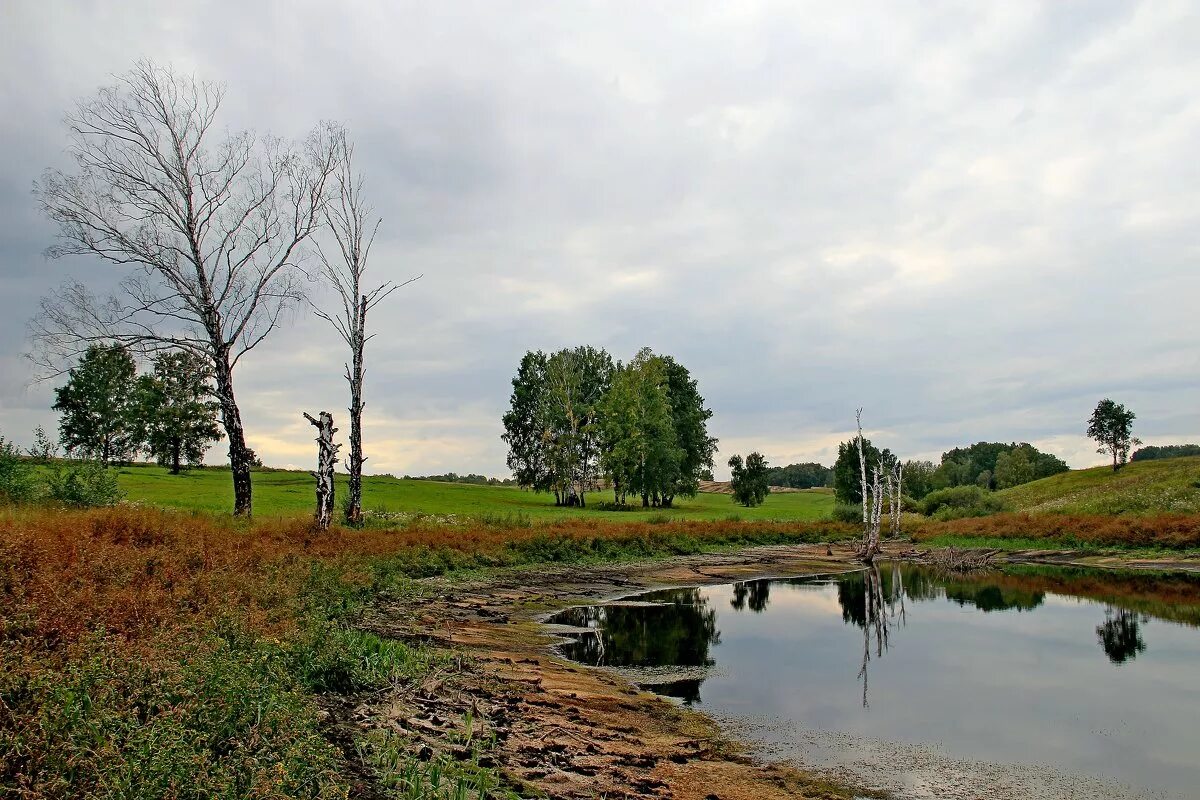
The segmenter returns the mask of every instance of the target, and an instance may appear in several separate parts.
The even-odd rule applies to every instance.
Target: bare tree
[[[335,505],[335,469],[339,444],[333,443],[333,435],[339,430],[333,426],[332,414],[322,410],[316,419],[306,412],[302,412],[304,417],[318,430],[318,469],[312,473],[316,480],[316,501],[315,520],[322,530],[328,529],[332,521],[333,509]]]
[[[353,147],[344,130],[337,133],[335,140],[338,156],[338,168],[333,177],[334,197],[325,210],[324,219],[337,245],[337,253],[331,257],[318,245],[317,249],[321,263],[323,276],[337,292],[342,308],[333,314],[314,307],[316,313],[331,324],[350,348],[351,360],[345,367],[344,375],[350,387],[350,452],[348,461],[349,481],[346,521],[355,526],[362,521],[362,468],[367,458],[363,454],[362,440],[363,388],[365,374],[364,353],[366,344],[374,335],[366,335],[367,313],[397,289],[419,279],[419,275],[398,284],[386,282],[368,289],[362,285],[371,248],[381,220],[376,217],[372,222],[373,208],[366,202],[363,191],[364,177],[353,170]]]
[[[863,561],[870,564],[880,551],[880,524],[882,505],[882,490],[880,476],[880,468],[878,464],[874,467],[872,484],[868,484],[867,477],[868,472],[865,457],[861,420],[862,408],[856,411],[857,426],[858,432],[856,442],[859,458],[863,516],[863,533],[857,555]]]
[[[76,173],[48,170],[33,190],[43,210],[59,227],[59,243],[46,250],[49,257],[85,255],[130,268],[115,295],[101,300],[81,283],[69,283],[42,301],[41,313],[29,324],[35,348],[29,355],[47,377],[61,372],[62,364],[96,342],[118,342],[141,352],[181,349],[211,361],[229,449],[235,496],[234,514],[247,515],[252,511],[251,458],[232,381],[235,366],[279,325],[285,313],[302,295],[298,278],[302,244],[321,223],[328,177],[338,168],[337,126],[324,122],[298,146],[247,131],[219,136],[213,132],[224,90],[147,61],[89,100],[82,100],[66,118]]]

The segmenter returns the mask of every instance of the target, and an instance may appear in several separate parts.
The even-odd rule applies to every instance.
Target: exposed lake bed
[[[927,568],[892,563],[871,571],[657,590],[623,598],[621,604],[577,607],[551,617],[549,622],[574,626],[577,634],[561,647],[572,660],[616,669],[641,686],[708,713],[768,760],[784,760],[854,783],[890,790],[902,797],[1193,797],[1200,773],[1191,756],[1200,740],[1200,692],[1190,682],[1200,658],[1200,581],[1194,575],[1020,566],[973,576],[946,575]]]

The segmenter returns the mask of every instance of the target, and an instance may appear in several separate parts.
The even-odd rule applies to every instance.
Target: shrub
[[[68,507],[79,508],[113,506],[120,502],[122,493],[118,485],[116,470],[107,469],[95,462],[78,462],[65,466],[60,465],[51,469],[48,480],[48,496],[50,500]]]
[[[22,456],[14,444],[0,437],[0,502],[21,503],[35,499],[37,492],[37,486],[33,467]]]
[[[831,518],[835,521],[849,523],[862,523],[862,509],[861,505],[850,503],[836,503],[831,512]]]
[[[1006,504],[997,496],[977,485],[966,485],[937,490],[926,495],[920,505],[923,513],[942,521],[961,518],[986,516],[1007,510]]]

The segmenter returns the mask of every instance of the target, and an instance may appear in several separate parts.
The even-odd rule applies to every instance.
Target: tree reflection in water
[[[752,612],[761,613],[768,606],[772,579],[759,579],[751,581],[738,582],[733,585],[733,594],[730,604],[735,611],[742,611],[748,606]]]
[[[1145,652],[1146,646],[1140,632],[1140,623],[1147,621],[1146,617],[1135,612],[1111,606],[1107,606],[1105,613],[1105,622],[1096,628],[1097,637],[1103,650],[1113,664],[1121,664],[1136,657],[1140,653]]]
[[[709,649],[720,642],[720,634],[716,627],[716,614],[698,588],[675,591],[675,602],[651,605],[626,606],[618,605],[575,608],[569,617],[560,615],[554,621],[597,629],[594,635],[580,636],[563,646],[564,653],[571,659],[595,666],[647,667],[673,666],[686,667],[707,667],[713,664]]]

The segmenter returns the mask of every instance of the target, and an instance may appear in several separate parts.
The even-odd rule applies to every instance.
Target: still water
[[[895,791],[902,797],[1200,797],[1200,579],[1194,576],[1025,567],[969,576],[949,576],[911,565],[883,565],[877,569],[837,575],[655,591],[607,605],[569,609],[549,622],[592,629],[569,637],[563,654],[586,664],[622,668],[646,687],[738,724],[743,736],[770,754]]]

